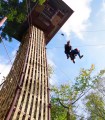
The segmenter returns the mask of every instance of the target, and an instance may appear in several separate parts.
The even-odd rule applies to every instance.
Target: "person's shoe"
[[[75,63],[75,61],[73,60],[74,65]]]
[[[82,54],[80,57],[80,60],[83,56]]]
[[[69,56],[67,56],[67,59],[69,59]]]

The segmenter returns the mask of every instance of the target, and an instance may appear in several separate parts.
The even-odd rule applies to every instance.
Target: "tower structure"
[[[60,0],[49,0],[43,5],[42,6],[38,5],[34,7],[33,8],[26,21],[17,28],[12,34],[8,33],[11,36],[15,38],[21,42],[18,52],[12,67],[0,91],[0,120],[50,120],[50,109],[49,92],[48,73],[47,68],[46,51],[45,47],[51,39],[65,22],[70,16],[73,12],[65,3]],[[31,25],[29,25],[28,21],[31,21]],[[12,27],[12,23],[9,23],[10,27]],[[6,31],[6,26],[4,29],[5,33]]]

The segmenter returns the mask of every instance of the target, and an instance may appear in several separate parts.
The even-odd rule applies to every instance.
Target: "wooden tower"
[[[8,34],[16,39],[21,42],[18,52],[12,67],[1,89],[0,90],[0,120],[50,120],[50,107],[51,107],[49,99],[49,91],[48,72],[47,68],[46,51],[45,47],[51,39],[61,27],[70,16],[73,12],[62,0],[50,0],[41,6],[35,4],[33,8],[26,21],[15,29],[13,33],[8,33]],[[11,28],[12,27],[12,23],[10,23],[6,25],[10,25]],[[28,21],[32,21],[30,25]],[[4,29],[5,33],[6,31],[6,26]]]

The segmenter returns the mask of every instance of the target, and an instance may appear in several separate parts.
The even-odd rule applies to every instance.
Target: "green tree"
[[[21,0],[21,3],[20,0],[8,0],[10,1],[6,0],[1,0],[0,5],[0,18],[4,16],[7,16],[8,17],[8,21],[14,21],[14,20],[19,23],[23,22],[26,18],[27,12],[31,10],[33,7],[33,3],[35,5],[34,1],[35,2],[36,2],[40,4],[41,5],[47,0]]]
[[[100,74],[100,73],[95,76],[92,76],[92,73],[94,69],[94,65],[92,65],[91,68],[86,70],[84,69],[81,70],[79,75],[76,79],[76,80],[75,84],[70,86],[71,85],[65,84],[67,85],[62,85],[59,87],[57,87],[53,86],[52,89],[52,93],[51,102],[52,106],[51,110],[52,114],[52,120],[60,120],[60,118],[58,117],[60,117],[65,120],[67,119],[68,120],[76,120],[77,114],[76,116],[76,111],[74,111],[75,107],[77,107],[76,104],[79,100],[85,96],[89,91],[90,90],[95,87],[96,86],[94,86],[98,79],[99,78],[104,74]],[[57,111],[57,115],[55,111],[58,110],[59,108],[59,111]],[[81,119],[83,119],[83,116],[80,116]]]
[[[96,93],[92,93],[88,95],[88,97],[87,95],[85,99],[86,101],[86,108],[89,114],[89,120],[105,120],[105,107],[104,109],[105,104],[102,97],[98,94]]]
[[[54,72],[53,66],[50,64],[48,64],[48,76],[50,79],[53,74]]]
[[[54,120],[65,120],[67,117],[67,112],[64,107],[60,105],[59,101],[56,99],[54,99],[56,98],[52,96],[51,99],[51,119]]]
[[[47,0],[21,0],[21,3],[20,0],[0,0],[0,18],[1,20],[4,16],[8,16],[6,17],[8,18],[5,24],[6,28],[6,30],[12,32],[10,33],[14,33],[17,28],[18,30],[18,26],[25,20],[26,20],[28,14],[34,6],[32,5],[36,5],[34,4],[39,3],[41,5]],[[12,41],[10,40],[13,38],[9,37],[9,35],[5,35],[7,34],[1,31],[2,30],[4,26],[0,28],[0,32],[3,39],[4,38],[6,40]]]
[[[38,0],[38,1],[40,5],[41,5],[47,0]],[[33,2],[36,2],[37,0],[33,0]]]
[[[99,74],[99,76],[95,77],[96,80],[94,88],[91,93],[86,96],[85,98],[86,104],[85,102],[86,108],[87,112],[88,110],[89,116],[89,120],[90,120],[91,117],[91,120],[104,120],[105,118],[105,100],[104,102],[105,98],[105,78],[100,76],[104,75],[105,71],[105,70],[101,70]]]

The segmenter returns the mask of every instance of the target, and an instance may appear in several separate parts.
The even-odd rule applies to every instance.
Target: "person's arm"
[[[70,50],[72,50],[72,46],[70,46]]]

